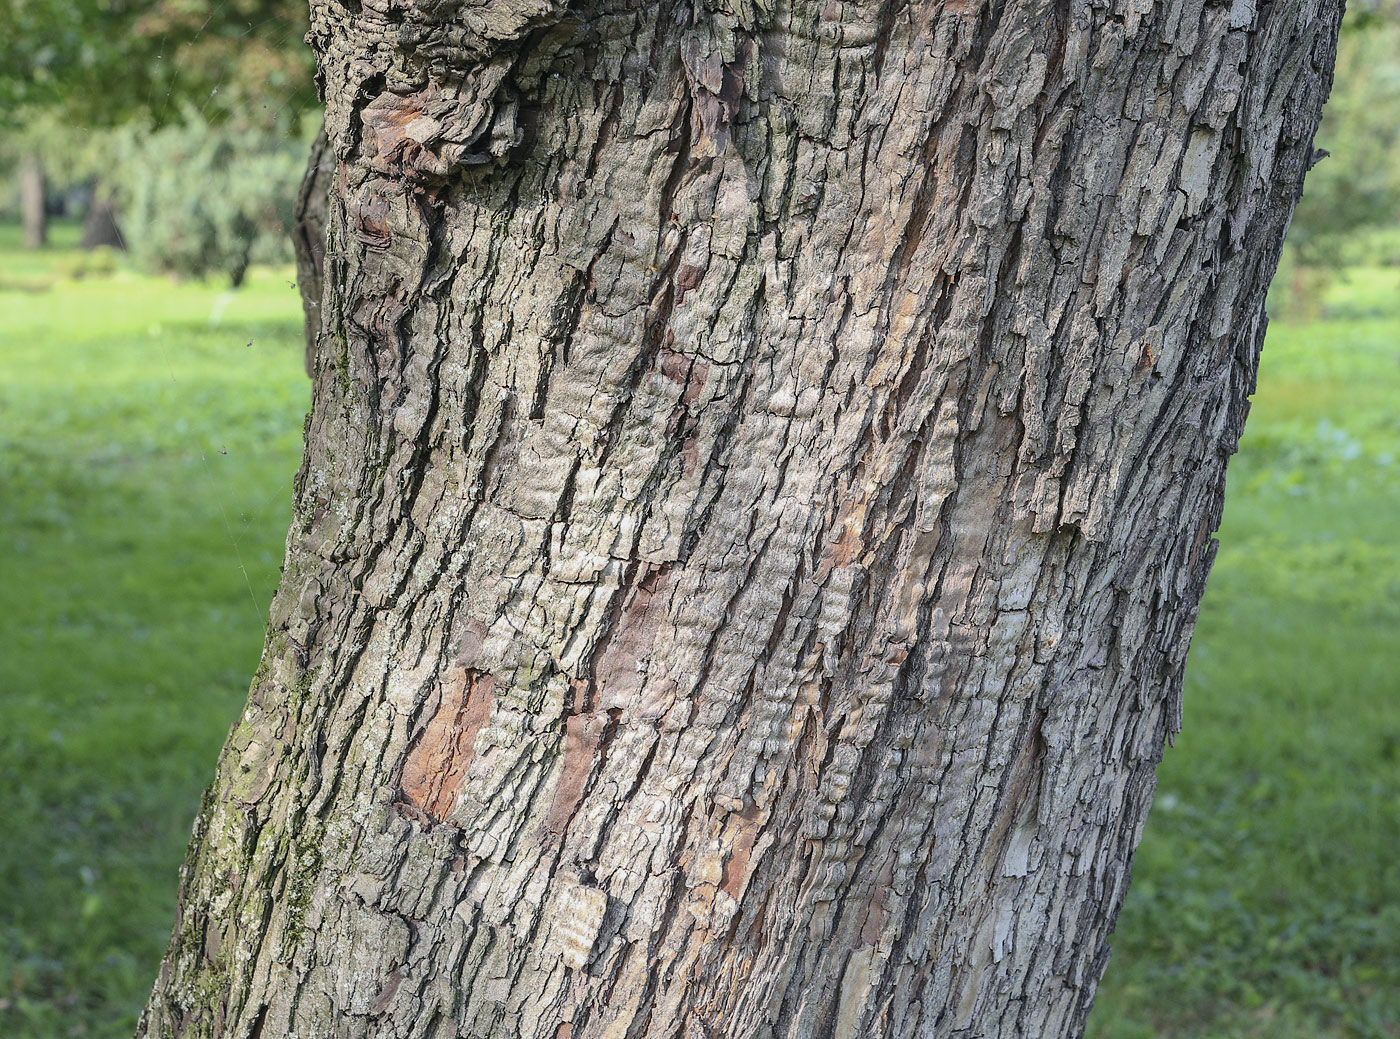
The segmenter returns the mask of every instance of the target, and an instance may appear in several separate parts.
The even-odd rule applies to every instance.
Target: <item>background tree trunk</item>
[[[1088,1013],[1166,739],[1178,726],[1182,668],[1264,330],[1263,305],[1329,82],[1341,4],[1308,0],[838,3],[419,2],[312,3],[334,163],[311,414],[286,562],[262,663],[195,827],[173,940],[139,1033],[144,1036],[739,1037],[1075,1036]]]
[[[80,246],[85,249],[107,247],[125,250],[125,243],[117,220],[115,204],[110,191],[99,181],[94,185],[91,199],[84,223]]]
[[[47,206],[45,174],[42,159],[36,154],[29,153],[20,158],[18,173],[21,211],[23,230],[23,243],[26,248],[43,248],[47,243]]]

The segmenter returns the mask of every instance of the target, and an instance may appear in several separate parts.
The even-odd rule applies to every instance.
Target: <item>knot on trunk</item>
[[[443,69],[461,72],[485,62],[537,28],[551,24],[560,18],[568,5],[562,0],[355,0],[342,2],[363,32],[382,37],[383,41],[424,66],[435,63]]]
[[[445,72],[451,69],[462,71],[471,65],[485,62],[534,30],[553,23],[563,15],[567,4],[561,0],[397,0],[401,22],[399,46],[429,62],[439,64]]]
[[[464,169],[503,160],[523,137],[517,121],[519,104],[517,92],[506,81],[507,63],[488,65],[454,84],[431,83],[413,93],[382,92],[360,114],[370,146],[372,167],[381,174],[427,184],[441,183]]]
[[[525,54],[532,34],[557,22],[567,9],[562,0],[354,0],[352,7],[313,3],[310,41],[320,52],[320,77],[327,104],[326,130],[340,158],[351,159],[358,136],[367,144],[371,166],[382,175],[429,185],[443,182],[461,170],[503,159],[522,139],[517,122],[519,91],[508,79]],[[362,136],[351,132],[357,117],[364,129]]]

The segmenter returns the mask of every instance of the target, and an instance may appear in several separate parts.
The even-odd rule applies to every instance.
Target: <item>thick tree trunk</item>
[[[18,173],[21,215],[23,230],[23,243],[26,248],[43,248],[47,243],[47,226],[48,222],[45,173],[42,160],[38,155],[30,153],[20,159]]]
[[[284,574],[261,667],[195,828],[173,940],[141,1028],[141,1036],[795,1037],[1074,1036],[1088,1013],[1165,741],[1178,725],[1182,668],[1264,330],[1263,304],[1329,81],[1341,3],[1176,0],[695,3],[314,0],[313,21],[335,161],[311,414]]]

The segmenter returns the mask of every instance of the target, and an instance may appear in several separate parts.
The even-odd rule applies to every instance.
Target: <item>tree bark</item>
[[[18,175],[24,246],[33,249],[42,248],[47,245],[47,226],[48,222],[45,173],[42,160],[37,154],[29,153],[20,158]]]
[[[196,824],[171,943],[140,1036],[785,1037],[1077,1036],[1083,1030],[1167,738],[1179,727],[1182,668],[1220,517],[1225,465],[1241,431],[1265,325],[1263,307],[1331,75],[1341,3],[1306,0],[920,0],[901,2],[522,0],[313,0],[313,27],[334,161],[311,412],[285,566],[261,665]]]

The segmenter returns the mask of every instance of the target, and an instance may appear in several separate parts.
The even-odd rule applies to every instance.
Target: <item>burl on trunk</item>
[[[314,0],[312,33],[327,109],[329,216],[316,338],[315,390],[287,555],[261,667],[195,827],[174,936],[140,1035],[557,1039],[1074,1036],[1083,1030],[1166,740],[1178,725],[1182,669],[1264,329],[1263,305],[1330,79],[1340,0],[577,0]]]

